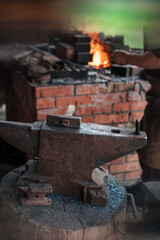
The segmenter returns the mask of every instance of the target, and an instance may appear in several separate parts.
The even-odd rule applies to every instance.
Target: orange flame
[[[106,51],[105,47],[100,44],[99,33],[90,33],[92,34],[87,34],[91,37],[90,48],[90,53],[94,55],[93,56],[92,62],[88,62],[88,65],[93,66],[97,69],[109,67],[111,66],[110,62],[110,58],[108,53]]]

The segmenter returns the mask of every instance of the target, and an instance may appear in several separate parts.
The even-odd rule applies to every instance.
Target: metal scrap
[[[63,62],[58,58],[56,56],[49,53],[45,51],[40,50],[37,48],[31,45],[29,45],[29,49],[30,47],[34,53],[30,55],[23,59],[21,66],[25,68],[27,70],[28,74],[28,76],[33,77],[38,77],[52,72],[56,70],[61,70],[64,66]]]

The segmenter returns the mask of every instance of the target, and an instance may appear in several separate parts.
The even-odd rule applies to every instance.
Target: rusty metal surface
[[[91,179],[91,173],[93,169],[97,167],[113,160],[128,153],[138,149],[146,145],[146,134],[141,131],[139,135],[135,135],[134,131],[130,131],[125,129],[115,128],[108,126],[93,124],[82,123],[80,129],[73,129],[48,126],[45,121],[41,129],[40,149],[39,154],[39,172],[43,173],[44,175],[49,176],[53,175],[53,170],[56,169],[56,175],[63,178],[68,179]],[[112,130],[117,129],[121,132],[117,133],[113,133]]]
[[[78,128],[80,127],[81,121],[81,117],[70,116],[64,115],[47,115],[47,124],[49,125],[53,125],[63,127]]]
[[[7,121],[0,121],[0,137],[8,143],[20,150],[27,153],[30,153],[36,156],[38,155],[39,147],[39,135],[42,122],[37,121],[32,124],[28,123],[23,123]]]
[[[41,126],[41,123],[26,124],[20,123],[0,122],[0,136],[14,146],[25,152],[32,152],[34,155],[39,157],[38,164],[38,168],[35,172],[35,177],[33,173],[26,176],[29,180],[29,176],[31,175],[31,179],[37,179],[42,178],[44,182],[52,185],[54,193],[66,194],[82,198],[83,199],[84,188],[89,185],[94,185],[96,186],[92,178],[92,172],[95,168],[131,152],[132,152],[145,146],[147,141],[146,133],[137,131],[130,130],[114,127],[96,124],[82,123],[79,129],[73,128],[61,127],[50,125],[48,125],[45,120]],[[94,191],[89,191],[94,199]],[[107,189],[103,190],[103,192],[107,192]],[[99,196],[103,196],[102,191]]]
[[[52,203],[50,198],[45,196],[45,194],[50,193],[52,193],[53,190],[52,185],[48,184],[40,183],[31,183],[27,186],[19,186],[18,189],[27,194],[27,197],[24,197],[20,200],[22,205],[27,206],[50,206],[51,204]]]
[[[106,206],[108,198],[108,190],[106,186],[107,185],[90,185],[85,187],[84,188],[83,202],[85,203],[88,202],[92,205],[101,206]]]

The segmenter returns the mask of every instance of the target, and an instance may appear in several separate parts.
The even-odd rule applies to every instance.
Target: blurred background
[[[84,28],[88,32],[103,32],[107,35],[124,35],[125,40],[125,44],[127,44],[134,48],[143,48],[143,26],[152,24],[159,23],[160,13],[160,1],[156,0],[95,0],[88,0],[85,4],[83,0],[82,0],[80,5],[79,1],[75,2],[77,1],[72,2],[72,20],[77,26],[81,26],[82,30]]]
[[[0,1],[0,43],[29,41],[30,42],[38,39],[44,41],[50,37],[54,30],[58,30],[62,27],[69,25],[86,31],[87,32],[104,32],[105,35],[124,35],[125,39],[125,44],[127,44],[134,48],[143,48],[143,26],[155,22],[159,22],[160,2],[159,0],[89,0],[61,0],[57,1],[53,0],[33,0],[35,1],[27,0],[6,0],[4,1]]]

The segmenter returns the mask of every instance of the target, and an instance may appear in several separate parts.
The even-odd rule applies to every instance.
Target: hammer
[[[75,114],[76,107],[73,105],[69,105],[67,110],[65,114],[66,115],[47,115],[47,124],[50,125],[62,127],[76,128],[80,128],[81,122],[81,117],[73,116],[74,112]]]

